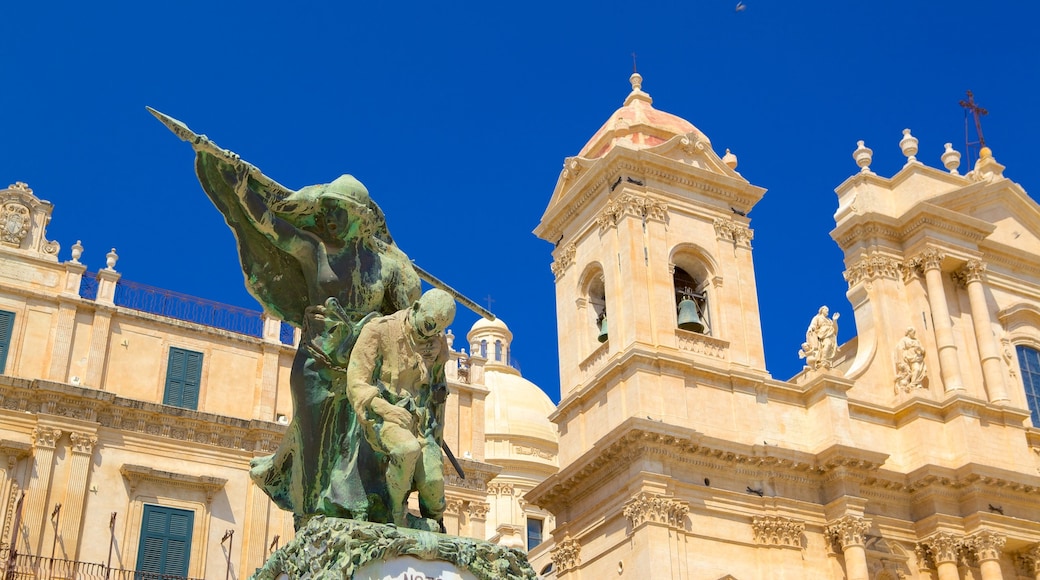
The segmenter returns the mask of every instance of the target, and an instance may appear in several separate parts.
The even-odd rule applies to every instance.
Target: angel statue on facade
[[[250,476],[280,508],[293,512],[298,528],[307,517],[318,514],[384,523],[393,521],[386,479],[388,456],[372,449],[362,433],[361,422],[347,398],[347,368],[358,336],[367,321],[415,307],[421,295],[421,276],[435,285],[444,285],[415,266],[390,236],[383,213],[360,181],[346,174],[329,183],[290,190],[267,178],[256,168],[176,120],[149,108],[172,132],[191,144],[196,154],[196,172],[202,187],[235,235],[247,289],[269,313],[301,329],[301,338],[290,372],[293,417],[275,454],[252,460]],[[453,297],[472,307],[472,302],[445,287]],[[443,416],[443,408],[429,409],[433,416]],[[443,396],[428,403],[444,406]],[[368,410],[379,416],[380,407]]]

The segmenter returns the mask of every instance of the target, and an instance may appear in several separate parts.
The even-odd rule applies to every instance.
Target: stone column
[[[86,433],[74,432],[70,434],[71,446],[71,455],[69,479],[61,516],[59,532],[61,539],[61,544],[66,552],[65,558],[71,560],[78,560],[78,549],[80,542],[79,532],[82,522],[84,501],[87,491],[87,482],[90,471],[92,454],[98,439],[96,433]]]
[[[59,298],[59,306],[55,323],[52,329],[53,335],[53,345],[48,378],[53,381],[64,382],[68,379],[68,370],[76,312],[75,303]]]
[[[941,375],[946,392],[964,389],[960,374],[958,356],[954,340],[948,306],[945,295],[941,269],[941,262],[944,256],[939,251],[929,248],[913,259],[912,264],[923,269],[938,351]]]
[[[44,530],[49,523],[48,517],[51,512],[47,508],[48,491],[50,484],[56,443],[63,433],[60,429],[47,426],[38,426],[33,429],[32,435],[34,455],[30,481],[28,487],[26,499],[23,505],[23,515],[21,523],[28,532],[28,551],[34,554],[40,554],[40,544]],[[21,530],[13,530],[13,536],[21,538]]]
[[[1000,350],[997,340],[992,331],[992,324],[983,286],[983,274],[986,266],[979,260],[970,260],[964,268],[958,272],[958,277],[966,285],[986,388],[990,402],[999,403],[1008,403],[1009,399],[1002,369]]]
[[[279,361],[281,349],[280,338],[280,332],[281,320],[263,314],[263,342],[261,348],[262,354],[259,360],[261,381],[257,399],[254,410],[254,418],[267,421],[275,420],[275,408],[277,401],[277,396]]]
[[[242,570],[253,570],[263,565],[267,558],[269,526],[269,514],[273,504],[266,494],[257,485],[250,485],[248,494],[249,498],[249,513],[244,522],[244,544],[242,548],[243,559]]]
[[[1003,580],[999,559],[1003,548],[1006,542],[1006,536],[989,530],[983,530],[974,534],[965,540],[965,547],[969,549],[978,560],[981,574],[981,580]]]
[[[843,517],[827,526],[826,533],[841,549],[845,560],[846,574],[847,580],[869,580],[865,549],[865,536],[870,526],[869,522],[860,517],[849,515]]]
[[[959,553],[964,543],[956,536],[948,532],[939,532],[921,542],[927,553],[935,563],[939,580],[960,580],[957,566]]]
[[[1040,580],[1040,544],[1034,544],[1032,547],[1018,554],[1017,559],[1019,563],[1025,570],[1027,574],[1032,576],[1036,580]]]

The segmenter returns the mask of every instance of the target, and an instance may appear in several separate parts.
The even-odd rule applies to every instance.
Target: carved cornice
[[[51,449],[55,448],[57,440],[61,437],[62,433],[60,429],[41,426],[37,426],[33,428],[31,436],[34,448],[47,448]]]
[[[844,272],[844,278],[850,287],[864,281],[868,282],[879,278],[900,279],[902,265],[900,261],[882,254],[875,253],[863,257]]]
[[[755,542],[761,545],[770,546],[776,546],[801,547],[801,537],[805,529],[805,523],[788,518],[777,516],[755,516],[752,521],[752,526]]]
[[[964,548],[970,552],[978,561],[999,560],[1002,551],[1007,539],[1005,535],[989,530],[982,530],[967,537],[963,542]]]
[[[575,568],[581,564],[581,544],[568,535],[562,541],[552,548],[550,552],[552,561],[555,569],[558,576],[570,570]]]
[[[690,506],[685,502],[668,497],[641,491],[639,495],[629,500],[623,508],[623,515],[629,520],[633,530],[645,523],[661,523],[677,530],[685,530],[685,518]]]
[[[120,472],[129,483],[132,494],[142,482],[153,482],[161,486],[173,486],[201,491],[205,494],[208,504],[216,493],[223,489],[227,482],[227,479],[208,476],[189,475],[163,471],[144,466],[125,464],[120,468]]]
[[[91,455],[98,440],[97,434],[87,433],[72,432],[70,435],[72,446],[72,451],[75,453]]]
[[[825,530],[826,535],[842,550],[846,549],[850,546],[864,546],[866,534],[870,527],[870,522],[862,517],[847,515],[828,525]]]
[[[927,538],[921,541],[918,545],[918,554],[928,563],[933,567],[946,562],[951,562],[956,563],[960,552],[964,545],[962,537],[949,532],[938,532]]]
[[[732,219],[716,218],[714,221],[714,227],[716,232],[717,238],[728,241],[740,246],[750,248],[754,233],[750,228],[743,224],[739,223]]]
[[[608,201],[606,205],[596,217],[596,222],[601,232],[616,225],[623,216],[637,216],[647,220],[665,221],[667,215],[668,205],[650,197],[628,193],[624,193],[618,197]]]

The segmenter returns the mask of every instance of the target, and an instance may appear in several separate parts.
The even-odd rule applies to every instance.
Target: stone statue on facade
[[[922,344],[916,337],[916,330],[912,327],[908,327],[904,336],[896,346],[897,364],[896,388],[904,392],[909,392],[915,389],[923,387],[922,383],[926,375],[925,352]]]
[[[837,323],[840,313],[835,313],[832,318],[828,318],[829,310],[827,306],[821,306],[817,314],[813,318],[806,332],[806,339],[798,353],[799,357],[806,359],[806,367],[813,370],[830,368],[837,349],[837,339],[838,327]]]
[[[418,534],[443,530],[444,494],[442,447],[462,477],[461,469],[443,443],[444,409],[447,392],[444,366],[449,354],[444,331],[455,315],[455,298],[487,318],[495,317],[413,264],[390,236],[383,213],[358,179],[346,174],[331,182],[291,191],[262,174],[258,169],[173,118],[148,110],[194,149],[196,172],[202,187],[234,233],[247,288],[269,313],[302,330],[289,378],[294,415],[275,454],[251,461],[250,477],[279,507],[292,512],[300,535],[334,533],[336,520],[345,519],[360,521],[342,541],[344,553],[329,565],[342,572],[343,557],[350,561],[369,547],[364,526],[397,525],[372,536],[408,543],[416,540],[392,530],[412,525]],[[299,565],[309,569],[308,552],[290,544],[264,568],[276,577]],[[503,547],[493,546],[479,553],[490,561],[523,561],[521,573],[502,577],[534,577],[524,558]],[[418,491],[422,519],[407,514],[407,500],[412,491]],[[436,287],[420,297],[422,278]],[[428,559],[447,561],[433,553]],[[434,541],[419,538],[421,546]],[[466,560],[470,570],[479,564]]]

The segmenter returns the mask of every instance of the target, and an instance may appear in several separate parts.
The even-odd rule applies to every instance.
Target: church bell
[[[696,303],[689,298],[684,298],[678,305],[678,327],[681,329],[698,333],[703,333],[706,328],[700,317]]]
[[[606,316],[604,312],[604,315],[600,317],[599,324],[599,329],[598,342],[603,343],[608,340],[608,324]]]

